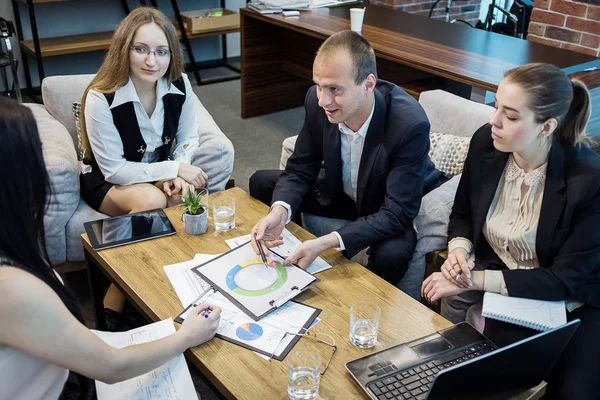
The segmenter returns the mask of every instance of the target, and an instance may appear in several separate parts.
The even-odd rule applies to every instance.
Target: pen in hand
[[[455,277],[456,281],[460,281],[460,279],[462,275],[462,270],[458,272]],[[465,255],[465,260],[466,258],[468,264],[469,261],[468,260],[469,260],[471,253],[469,252]],[[469,280],[470,282],[470,277]],[[470,284],[469,286],[471,286]]]
[[[264,251],[260,242],[257,238],[257,234],[255,232],[254,234],[254,238],[256,242],[262,261],[266,268],[269,268],[266,257]]]

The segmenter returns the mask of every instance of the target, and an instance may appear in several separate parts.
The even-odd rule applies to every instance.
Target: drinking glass
[[[295,351],[288,355],[287,359],[288,369],[288,396],[290,400],[310,400],[314,399],[318,396],[320,380],[321,360],[318,354],[308,351]]]
[[[377,304],[366,301],[362,301],[352,305],[350,309],[350,332],[349,337],[352,344],[360,348],[371,348],[376,344],[377,340],[379,323],[381,314],[381,310]]]
[[[231,229],[235,228],[235,199],[231,197],[221,196],[222,197],[215,198],[212,202],[213,214],[213,218],[215,230],[220,231],[227,231]]]

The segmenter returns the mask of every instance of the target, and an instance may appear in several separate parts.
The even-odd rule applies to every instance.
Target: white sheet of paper
[[[97,396],[99,400],[198,400],[197,395],[184,356],[180,354],[165,364],[147,373],[125,381],[110,385],[102,382],[96,381]],[[129,346],[148,342],[166,337],[176,332],[172,319],[168,319],[151,324],[125,332],[104,332],[92,330],[99,338],[109,345],[116,348],[123,348]]]
[[[192,260],[165,266],[163,268],[177,295],[181,303],[184,308],[193,302],[203,292],[210,287],[208,284],[192,271],[192,268],[209,261],[221,254],[212,255],[208,254],[197,254]]]
[[[249,314],[259,318],[273,309],[279,307],[300,293],[305,288],[317,280],[314,276],[294,266],[283,266],[280,258],[274,255],[268,257],[269,268],[265,266],[259,256],[255,254],[250,244],[246,243],[233,251],[226,253],[215,261],[209,262],[193,270],[200,273],[205,280],[224,292],[238,304],[242,305]]]
[[[218,291],[212,290],[196,301],[195,304],[207,303],[222,308],[221,318],[217,333],[270,354],[275,352],[276,357],[280,355],[294,338],[293,334],[289,335],[279,344],[282,338],[286,332],[299,333],[304,325],[314,312],[314,308],[309,307],[299,303],[288,302],[263,318],[259,321],[255,321],[243,312]],[[191,308],[180,316],[185,319],[190,312]],[[313,322],[312,326],[317,322]]]
[[[273,248],[279,255],[286,257],[290,255],[302,242],[286,229],[284,229],[282,233],[284,244]],[[306,269],[308,273],[315,274],[329,269],[333,267],[320,257],[317,257],[313,263]],[[250,234],[249,234],[224,241],[232,249],[250,241]]]

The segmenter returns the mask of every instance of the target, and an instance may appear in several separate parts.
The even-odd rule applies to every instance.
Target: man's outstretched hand
[[[331,233],[313,240],[308,240],[304,242],[294,250],[295,251],[285,259],[283,264],[286,265],[296,264],[301,268],[305,270],[309,267],[320,254],[328,249],[332,248],[339,247],[340,243],[336,235]]]
[[[259,254],[258,243],[259,240],[267,257],[269,254],[268,248],[280,246],[283,242],[281,234],[286,224],[288,216],[286,207],[275,205],[267,215],[258,221],[258,223],[251,229],[251,244],[256,254]],[[256,238],[253,236],[256,232]]]

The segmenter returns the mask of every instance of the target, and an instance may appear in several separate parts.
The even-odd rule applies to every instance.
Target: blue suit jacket
[[[429,157],[429,124],[426,114],[417,101],[396,85],[379,79],[374,91],[375,101],[374,113],[365,140],[358,174],[356,208],[360,218],[338,230],[346,248],[346,253],[350,257],[369,245],[400,234],[412,228],[412,223],[419,210],[424,190],[439,184],[442,174],[436,170]],[[289,204],[295,214],[303,199],[315,184],[322,164],[324,165],[327,196],[335,203],[335,198],[343,195],[341,148],[339,126],[329,122],[324,111],[318,104],[315,85],[308,92],[305,99],[306,114],[304,124],[296,142],[294,152],[288,161],[286,169],[277,182],[272,201],[284,201]]]

